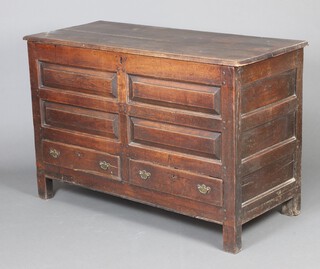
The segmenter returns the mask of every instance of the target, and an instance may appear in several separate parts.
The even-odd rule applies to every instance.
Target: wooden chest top
[[[269,58],[301,48],[308,44],[306,41],[258,37],[228,34],[205,32],[148,26],[120,23],[101,21],[98,21],[86,24],[44,33],[27,36],[24,39],[37,42],[41,42],[79,47],[122,52],[151,56],[162,57],[207,63],[234,66],[239,66],[249,64]]]

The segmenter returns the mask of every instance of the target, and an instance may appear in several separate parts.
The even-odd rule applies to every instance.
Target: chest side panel
[[[244,222],[289,199],[300,182],[299,169],[300,158],[296,148],[301,149],[301,123],[300,119],[301,101],[301,77],[302,51],[300,50],[238,69],[238,84],[241,94],[241,117],[240,154],[241,158],[240,175],[242,187],[242,203],[244,218]]]

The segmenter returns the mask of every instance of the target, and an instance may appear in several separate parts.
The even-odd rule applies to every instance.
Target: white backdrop
[[[207,31],[307,40],[311,44],[305,50],[304,95],[304,124],[303,163],[304,170],[315,169],[320,158],[320,148],[317,139],[320,129],[320,111],[317,105],[320,95],[318,79],[320,67],[320,1],[316,0],[295,1],[291,0],[271,0],[267,1],[247,0],[238,1],[234,0],[215,1],[209,0],[188,1],[184,0],[165,0],[157,1],[137,0],[133,1],[127,0],[118,1],[96,0],[85,1],[77,0],[57,0],[53,1],[37,0],[2,0],[0,11],[0,31],[1,35],[0,50],[0,110],[1,128],[0,137],[1,149],[0,166],[8,167],[16,162],[30,166],[33,162],[33,148],[31,106],[29,87],[26,43],[21,39],[24,35],[57,29],[98,20],[104,20]]]
[[[0,183],[5,181],[7,176],[18,171],[35,171],[34,156],[33,131],[26,42],[21,39],[24,35],[57,29],[99,20],[103,20],[207,31],[306,40],[311,44],[305,48],[303,136],[303,187],[305,204],[313,204],[315,210],[319,211],[319,206],[315,207],[319,202],[319,198],[308,196],[308,192],[319,186],[320,162],[320,145],[319,141],[320,127],[320,111],[319,107],[320,93],[319,87],[320,53],[320,0],[270,0],[266,1],[250,0],[233,1],[229,0],[199,0],[195,1],[181,0],[159,0],[155,1],[139,0],[89,0],[85,1],[77,0],[1,0],[0,7],[0,161]],[[308,254],[314,264],[317,259],[319,237],[317,240],[301,246],[301,255],[293,263],[302,265],[304,262],[303,255],[304,245],[314,250],[314,255],[309,250]],[[282,269],[291,261],[290,253],[283,255]],[[0,223],[1,235],[7,226],[1,227],[5,222],[1,220],[4,216],[0,209]],[[314,227],[316,222],[310,220],[310,231],[319,231],[318,227]],[[0,251],[6,249],[6,245],[0,236]],[[302,225],[300,233],[303,240],[303,227]],[[35,183],[30,189],[36,189]],[[254,258],[259,261],[259,255]],[[272,227],[268,230],[272,234]],[[45,261],[46,257],[39,257]],[[7,261],[12,259],[7,257]]]

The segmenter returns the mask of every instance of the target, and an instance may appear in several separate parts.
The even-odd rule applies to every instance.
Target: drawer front
[[[188,198],[192,200],[198,201],[218,206],[222,206],[222,180],[220,179],[199,175],[180,170],[169,168],[145,162],[130,159],[129,163],[130,167],[130,182],[135,185],[161,192],[168,193],[177,196]]]
[[[75,131],[83,133],[97,135],[117,139],[118,137],[118,126],[119,122],[118,115],[110,113],[102,112],[78,107],[55,103],[49,102],[42,102],[42,123],[46,126],[58,128]]]
[[[120,161],[119,156],[116,156],[80,147],[74,146],[69,145],[61,143],[57,143],[47,140],[43,140],[42,145],[43,154],[43,158],[44,162],[53,165],[70,169],[81,172],[103,176],[107,176],[113,179],[120,180],[120,174],[119,176],[120,166]]]
[[[220,87],[193,83],[180,82],[135,76],[130,76],[129,91],[130,100],[132,101],[155,105],[165,107],[169,107],[177,109],[183,109],[189,111],[194,111],[211,114],[220,114]]]

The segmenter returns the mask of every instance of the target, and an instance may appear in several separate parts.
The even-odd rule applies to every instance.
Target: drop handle
[[[141,179],[146,180],[150,178],[151,177],[151,173],[146,171],[147,170],[140,170],[139,173]]]
[[[106,171],[107,170],[110,168],[110,163],[109,163],[105,161],[100,161],[99,164],[100,168]]]
[[[51,156],[56,159],[60,156],[60,151],[53,148],[50,148],[49,152],[50,156]]]
[[[206,195],[206,194],[210,193],[211,189],[211,187],[207,186],[204,184],[198,184],[197,187],[198,191],[202,194]]]

